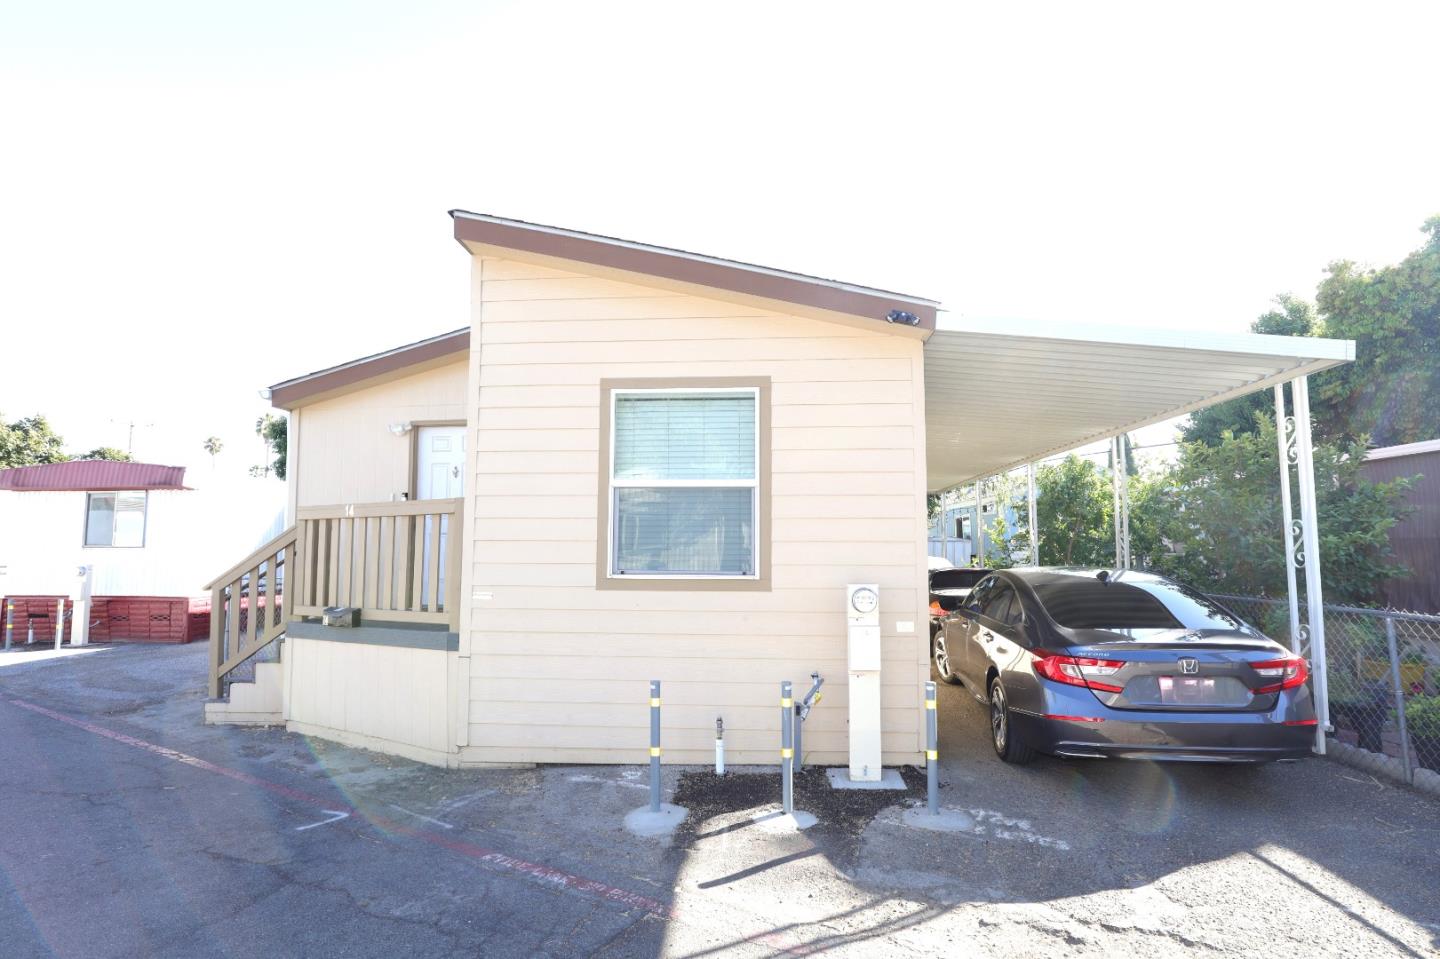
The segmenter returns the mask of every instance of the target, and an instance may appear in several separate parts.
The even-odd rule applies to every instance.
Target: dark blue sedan
[[[976,586],[964,604],[946,615],[932,642],[934,669],[941,680],[964,685],[989,709],[992,743],[1001,760],[1022,764],[1039,752],[1071,757],[1107,757],[1200,762],[1264,762],[1309,756],[1317,724],[1306,662],[1204,595],[1163,577],[1146,573],[1077,568],[1021,568],[994,572]]]

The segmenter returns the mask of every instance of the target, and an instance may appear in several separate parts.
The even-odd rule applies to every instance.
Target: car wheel
[[[932,643],[933,649],[932,661],[936,674],[941,681],[947,684],[958,685],[960,680],[952,668],[943,629],[934,636]]]
[[[989,692],[990,700],[990,718],[992,744],[997,755],[1003,761],[1017,765],[1027,763],[1034,758],[1035,751],[1024,742],[1012,725],[1005,692],[1001,681],[997,678],[992,681]]]

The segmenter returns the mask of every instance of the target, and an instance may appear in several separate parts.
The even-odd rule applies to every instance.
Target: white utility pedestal
[[[846,589],[847,641],[849,712],[849,776],[853,782],[877,782],[882,778],[881,713],[881,650],[878,584],[849,584]]]
[[[72,647],[82,647],[88,645],[88,634],[90,622],[93,579],[93,565],[83,565],[77,569],[80,580],[79,595],[72,606],[71,640]]]

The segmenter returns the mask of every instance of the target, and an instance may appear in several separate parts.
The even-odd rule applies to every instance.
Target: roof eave
[[[660,285],[700,295],[755,303],[779,312],[794,312],[924,339],[935,329],[939,304],[932,300],[682,251],[460,210],[451,210],[455,239],[472,255],[506,256],[552,266],[579,264],[602,275],[619,274],[621,278],[644,285]],[[896,311],[914,317],[914,323],[897,323],[886,319]]]
[[[453,361],[455,356],[469,352],[470,328],[466,327],[284,381],[269,387],[272,406],[288,411],[350,390],[404,376]]]

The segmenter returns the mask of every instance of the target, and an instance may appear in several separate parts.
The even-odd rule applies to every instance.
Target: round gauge
[[[874,611],[878,605],[878,596],[874,590],[867,588],[862,588],[854,591],[851,598],[851,605],[858,613],[867,614]]]

